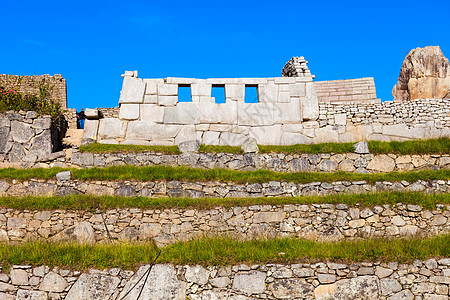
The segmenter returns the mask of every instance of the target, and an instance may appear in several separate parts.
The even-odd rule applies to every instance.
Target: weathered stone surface
[[[439,46],[429,46],[422,48],[417,48],[410,51],[406,57],[401,68],[397,84],[393,87],[392,94],[395,100],[406,101],[417,99],[441,99],[446,95],[450,88],[450,64],[448,60],[443,54]]]
[[[71,227],[70,227],[54,236],[53,239],[57,241],[74,241],[82,243],[95,243],[95,236],[94,231],[92,227],[89,222],[81,222]]]
[[[404,290],[395,294],[388,298],[388,300],[412,300],[414,299],[414,295],[408,290]]]
[[[10,131],[9,128],[5,127],[0,127],[0,153],[6,153],[7,148],[7,144],[9,132]]]
[[[89,299],[108,300],[114,292],[116,288],[120,283],[120,279],[116,277],[106,275],[98,274],[89,274],[83,273],[74,284],[69,291],[65,299],[68,300],[80,300]]]
[[[56,179],[61,181],[64,180],[70,180],[71,178],[71,171],[62,171],[64,172],[60,172],[56,174]]]
[[[289,163],[290,168],[292,171],[293,172],[308,172],[312,170],[311,164],[307,158],[295,158],[297,159],[292,159]]]
[[[99,120],[91,120],[87,119],[85,122],[83,137],[84,140],[90,139],[96,142],[98,134],[98,130],[100,122]]]
[[[256,139],[250,138],[243,143],[241,147],[244,152],[247,153],[258,153],[259,151],[259,150]]]
[[[120,107],[119,115],[119,119],[128,120],[134,120],[139,119],[140,113],[140,108],[139,104],[121,104]]]
[[[355,144],[354,143],[355,153],[362,154],[367,154],[369,153],[369,149],[367,141],[362,141]]]
[[[257,223],[267,223],[274,222],[278,223],[282,221],[285,215],[285,213],[283,212],[258,212],[254,214],[254,222]]]
[[[68,285],[68,282],[61,276],[60,275],[53,272],[49,272],[44,278],[41,283],[39,287],[39,290],[43,291],[52,292],[61,292],[65,290]]]
[[[14,269],[10,271],[11,283],[14,285],[28,285],[28,275],[26,271],[21,269]]]
[[[174,267],[170,265],[162,265],[158,264],[153,266],[140,298],[144,300],[164,300],[168,299],[181,300],[186,300],[186,283],[178,280]],[[149,266],[142,266],[125,286],[122,292],[119,296],[119,299],[128,300],[136,299],[144,283],[144,278],[130,292],[129,291],[144,274],[148,270]],[[128,291],[129,293],[125,298],[123,298]]]
[[[116,138],[125,137],[126,130],[127,126],[126,127],[126,122],[122,122],[121,120],[114,118],[103,118],[105,119],[100,119],[99,124],[98,133],[98,137],[102,139],[112,139]]]
[[[195,266],[187,266],[186,269],[185,277],[188,282],[193,282],[199,284],[205,284],[208,282],[209,276],[209,271],[204,268],[204,267],[197,265]]]
[[[145,91],[146,83],[141,79],[129,76],[125,76],[124,79],[121,93],[119,101],[120,105],[122,103],[142,103],[143,101]]]
[[[235,275],[233,282],[233,289],[251,294],[264,292],[266,289],[265,281],[266,275],[265,273],[258,271],[251,271],[248,273],[239,273]]]
[[[11,124],[11,130],[10,132],[14,142],[21,143],[25,143],[29,142],[32,137],[34,136],[35,132],[31,127],[31,124],[27,124],[22,122],[16,121],[12,121]]]
[[[47,130],[51,128],[51,118],[47,116],[43,116],[45,117],[41,117],[34,120],[32,124],[32,128],[44,130]]]
[[[99,117],[99,113],[98,109],[93,109],[87,108],[85,111],[85,115],[87,119],[98,119]]]
[[[323,300],[334,299],[338,300],[367,299],[378,299],[379,295],[379,279],[375,276],[362,276],[356,278],[350,279],[346,279],[340,280],[332,284],[318,286],[314,291],[315,299],[318,300]]]
[[[29,300],[48,300],[47,293],[43,291],[34,291],[19,289],[21,290],[18,290],[16,299],[20,300],[24,299]],[[2,298],[0,293],[0,299],[9,299],[7,298]]]
[[[200,146],[200,142],[197,140],[189,140],[191,141],[186,141],[181,143],[178,145],[178,149],[183,153],[190,152],[198,152]]]
[[[395,279],[385,278],[386,279],[381,279],[380,282],[381,291],[382,295],[389,295],[396,292],[401,291],[402,287],[399,282]]]
[[[392,158],[387,155],[383,154],[379,155],[376,155],[370,162],[367,166],[367,169],[370,170],[378,172],[392,172],[395,168],[395,162]]]
[[[282,280],[277,280],[270,284],[269,288],[277,299],[302,299],[312,296],[313,289],[312,285],[300,279],[280,279]]]

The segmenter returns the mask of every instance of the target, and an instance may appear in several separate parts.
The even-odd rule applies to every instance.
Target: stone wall
[[[299,183],[274,181],[259,183],[249,183],[241,184],[230,182],[206,181],[197,182],[175,181],[150,181],[144,182],[136,180],[118,181],[96,181],[70,180],[70,173],[60,178],[45,180],[32,179],[28,181],[19,182],[4,179],[0,180],[0,195],[11,196],[24,196],[28,195],[37,196],[60,196],[86,194],[85,195],[134,197],[138,196],[147,197],[190,197],[194,198],[205,197],[217,198],[268,197],[291,197],[339,194],[355,194],[371,192],[383,192],[387,191],[402,192],[413,192],[444,193],[449,192],[450,182],[445,180],[436,180],[409,182],[405,180],[398,182],[383,181],[372,184],[365,181],[347,181]]]
[[[380,103],[380,99],[377,99],[375,85],[373,77],[366,77],[368,78],[363,78],[344,80],[318,81],[314,81],[317,96],[320,102],[339,102],[343,104],[346,103],[361,103],[365,104]]]
[[[213,209],[177,208],[170,209],[138,208],[111,209],[103,212],[64,210],[45,211],[29,210],[0,209],[0,241],[21,241],[43,239],[54,241],[74,241],[92,243],[109,240],[104,223],[105,221],[112,239],[122,241],[145,241],[154,240],[159,247],[179,241],[203,236],[220,234],[245,239],[282,237],[287,236],[320,241],[337,241],[345,239],[378,238],[392,238],[422,236],[433,236],[450,232],[450,205],[437,204],[434,209],[427,209],[417,205],[404,205],[400,203],[395,205],[385,205],[368,208],[343,204],[320,204],[304,205],[300,204],[282,205],[254,205],[246,207],[236,207],[226,208],[218,206]],[[130,186],[122,186],[115,192],[122,195],[130,192]],[[175,183],[168,183],[169,188],[174,188]],[[88,189],[99,188],[91,185]]]
[[[204,144],[241,145],[249,136],[256,138],[261,144],[280,144],[280,128],[287,132],[296,131],[296,125],[306,120],[318,119],[318,103],[311,76],[302,77],[193,79],[187,78],[141,79],[135,77],[135,72],[126,72],[119,102],[120,106],[119,118],[105,118],[98,120],[87,120],[86,125],[87,138],[92,138],[92,132],[96,132],[95,139],[103,143],[146,144],[174,145],[185,141],[198,139]],[[191,87],[191,102],[178,102],[178,90],[183,87]],[[245,91],[249,87],[257,88],[258,103],[249,103],[245,98]],[[216,103],[211,90],[216,87],[222,87],[225,95],[225,103]]]
[[[52,160],[51,153],[58,144],[55,140],[55,130],[52,130],[52,122],[49,116],[39,116],[34,112],[11,112],[0,115],[0,163],[6,162],[12,164],[19,164],[25,162],[34,163],[40,161]]]
[[[407,155],[383,154],[379,155],[350,153],[338,154],[285,154],[267,153],[263,154],[257,153],[236,154],[226,153],[185,153],[178,155],[170,155],[149,152],[143,153],[99,153],[73,152],[70,162],[67,160],[67,166],[94,167],[104,167],[116,165],[125,165],[148,166],[158,165],[185,166],[210,169],[215,168],[221,168],[244,171],[263,169],[282,172],[334,172],[339,171],[363,173],[371,173],[431,169],[436,170],[450,168],[450,155]]]
[[[264,264],[224,266],[214,266],[157,264],[152,267],[147,281],[145,275],[150,266],[141,266],[136,272],[117,268],[109,268],[102,270],[91,269],[85,272],[41,266],[13,266],[9,272],[0,272],[0,297],[5,300],[22,299],[64,299],[68,300],[79,299],[137,299],[142,287],[142,298],[158,300],[172,299],[177,300],[191,299],[195,300],[230,299],[242,300],[259,299],[405,299],[440,300],[448,299],[450,279],[450,258],[435,259],[417,260],[408,264],[393,262],[371,263],[367,262],[350,264],[329,262],[285,264]]]
[[[191,125],[152,123],[140,121],[130,121],[114,118],[106,118],[98,120],[87,120],[86,127],[87,137],[96,139],[99,143],[146,144],[150,145],[155,144],[169,145],[178,144],[186,140],[199,140],[202,144],[223,145],[241,145],[249,138],[254,138],[260,144],[284,145],[335,142],[355,142],[363,140],[396,141],[450,137],[450,100],[446,99],[437,100],[430,99],[404,102],[387,102],[367,104],[359,103],[346,104],[334,103],[318,103],[318,119],[287,124],[283,123],[265,126],[246,126],[226,124],[191,124]],[[161,135],[151,132],[156,128],[162,132],[169,132],[174,137],[169,140],[161,140]],[[146,135],[149,139],[145,141],[135,139],[139,134]],[[254,114],[264,116],[264,112],[257,109]],[[177,113],[177,116],[189,116],[189,112]],[[129,129],[135,132],[135,135],[130,135]],[[187,106],[193,103],[179,103]],[[245,104],[251,107],[255,104]]]
[[[34,95],[39,95],[39,86],[43,84],[48,84],[50,88],[50,99],[60,103],[62,109],[67,109],[67,101],[66,80],[60,74],[56,74],[52,76],[48,75],[49,74],[41,75],[28,76],[8,75],[0,74],[0,87],[8,88],[11,87],[16,88],[20,93]]]

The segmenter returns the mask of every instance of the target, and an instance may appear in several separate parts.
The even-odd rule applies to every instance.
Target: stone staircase
[[[66,135],[63,140],[63,144],[69,147],[79,147],[81,144],[82,138],[83,140],[84,129],[68,129],[66,133]]]

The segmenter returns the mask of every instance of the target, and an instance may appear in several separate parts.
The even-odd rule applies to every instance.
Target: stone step
[[[68,129],[66,133],[66,135],[63,140],[63,144],[70,146],[75,146],[79,147],[81,144],[82,138],[83,140],[84,129]]]

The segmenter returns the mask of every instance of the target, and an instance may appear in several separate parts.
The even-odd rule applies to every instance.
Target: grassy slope
[[[344,203],[351,206],[358,204],[361,207],[369,207],[386,204],[394,205],[398,203],[409,204],[417,204],[428,209],[434,209],[437,204],[450,204],[450,194],[439,194],[405,193],[396,192],[392,193],[376,193],[348,195],[349,194],[322,196],[300,197],[232,198],[156,198],[134,197],[92,196],[84,195],[61,197],[0,197],[0,207],[24,210],[55,210],[59,209],[76,210],[87,210],[92,211],[98,208],[106,209],[121,208],[159,209],[172,208],[182,208],[212,209],[219,206],[226,208],[240,206],[263,205],[310,204],[335,204]]]
[[[420,140],[400,142],[388,142],[368,141],[371,154],[391,153],[394,154],[448,154],[450,150],[450,138],[439,138],[441,139]],[[259,145],[260,153],[295,153],[297,154],[308,153],[314,154],[319,153],[350,153],[354,151],[353,143],[323,143],[321,144],[314,144],[308,145],[302,144],[287,146],[269,146]],[[110,153],[119,152],[123,153],[142,152],[147,151],[168,154],[179,154],[178,146],[149,146],[127,145],[119,145],[95,144],[80,147],[80,151],[96,153]],[[200,145],[199,152],[222,153],[228,153],[243,154],[241,147],[231,146]]]
[[[419,180],[446,180],[450,179],[450,170],[443,170],[435,171],[427,170],[412,172],[397,172],[373,174],[366,174],[339,172],[334,173],[306,172],[289,173],[285,172],[276,172],[268,170],[244,171],[240,171],[225,169],[203,169],[184,167],[156,166],[147,166],[143,167],[131,166],[113,166],[104,168],[76,169],[71,169],[73,179],[88,180],[129,180],[133,179],[143,181],[166,180],[170,181],[172,180],[189,181],[193,182],[198,181],[216,181],[242,183],[250,182],[251,183],[275,181],[280,181],[300,183],[318,182],[357,181],[363,180],[373,183],[377,181],[400,181],[405,180],[411,182]],[[42,169],[18,169],[9,168],[5,169],[0,169],[0,178],[5,178],[23,180],[34,178],[40,178],[45,179],[54,178],[58,172],[65,170],[60,168]]]
[[[432,257],[450,257],[450,234],[437,237],[424,239],[411,239],[348,241],[333,243],[321,243],[297,239],[286,238],[270,240],[263,240],[241,241],[225,237],[212,237],[173,244],[163,248],[158,263],[217,265],[224,265],[244,263],[283,263],[325,261],[354,262],[369,261],[386,261],[411,262],[416,259],[426,259]],[[0,244],[0,262],[5,267],[15,264],[45,265],[79,269],[120,267],[129,269],[152,261],[158,250],[154,244],[128,244],[124,243],[100,244],[94,246],[69,244],[51,244],[39,242],[29,242],[22,244]]]

